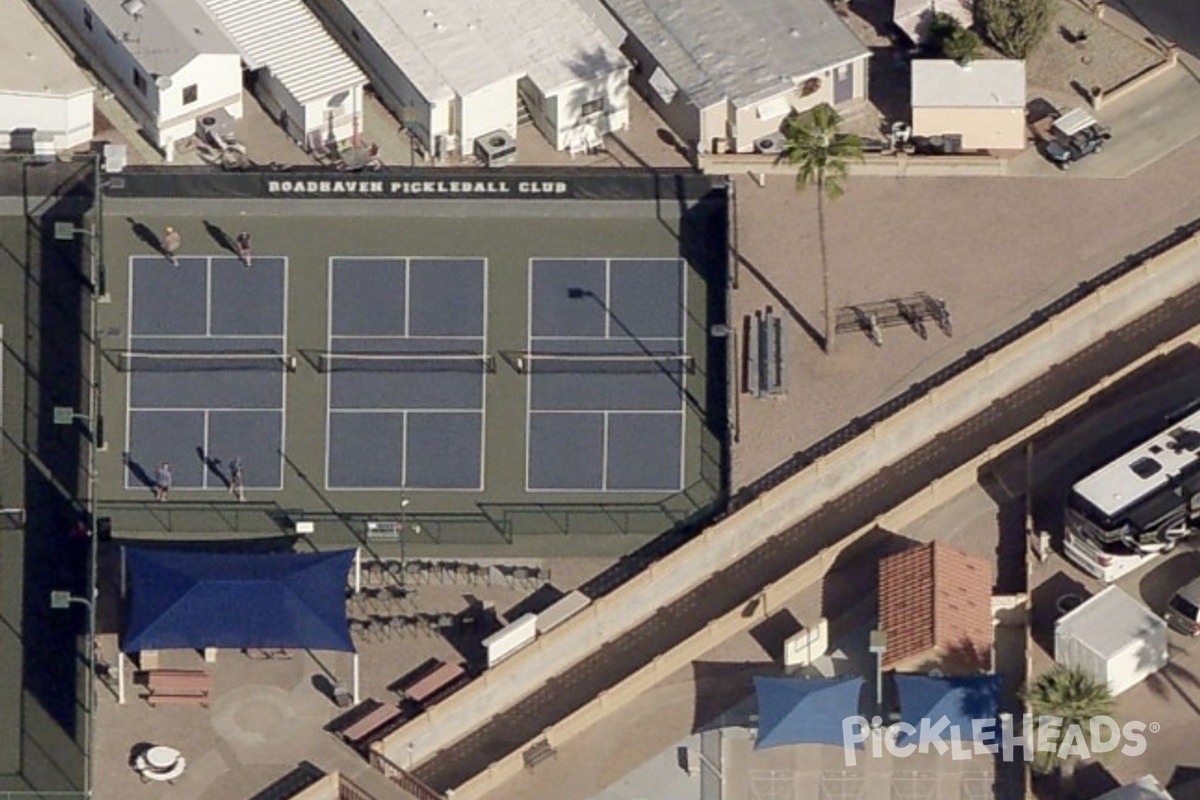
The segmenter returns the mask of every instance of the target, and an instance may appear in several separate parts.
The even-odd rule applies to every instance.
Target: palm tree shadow
[[[823,336],[804,316],[784,294],[765,276],[761,270],[741,254],[735,251],[734,255],[739,265],[746,268],[755,278],[771,295],[814,343],[819,347],[823,346]]]
[[[126,217],[126,222],[129,224],[134,235],[152,249],[160,254],[165,256],[166,252],[159,237],[153,230],[143,223],[137,221],[130,217]]]
[[[237,253],[236,245],[232,237],[220,227],[207,220],[203,220],[203,224],[207,233],[220,248],[232,253]]]

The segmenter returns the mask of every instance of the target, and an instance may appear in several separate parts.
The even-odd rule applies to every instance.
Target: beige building
[[[1026,142],[1025,117],[1025,63],[1018,60],[983,60],[961,65],[953,60],[914,60],[912,65],[912,129],[915,136],[961,136],[961,150],[1021,150]]]

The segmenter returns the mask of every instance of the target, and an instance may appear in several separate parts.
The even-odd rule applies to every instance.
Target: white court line
[[[203,414],[203,433],[202,437],[203,445],[204,459],[206,462],[211,458],[209,411],[205,410]],[[202,484],[201,489],[208,489],[208,476],[210,471],[207,467],[207,462],[203,473]]]
[[[535,409],[530,412],[532,415],[543,414],[565,415],[570,414],[632,414],[665,415],[673,416],[679,414],[679,411],[672,409],[665,410],[659,409],[641,410],[621,409]]]
[[[478,334],[425,334],[414,336],[410,336],[406,334],[379,334],[365,335],[343,334],[334,334],[329,338],[334,339],[390,340],[411,340],[415,341],[428,340],[474,340],[484,338]]]
[[[287,441],[287,420],[286,416],[288,376],[289,370],[285,369],[281,374],[282,381],[281,394],[281,415],[279,427],[279,490],[282,490],[285,480]],[[282,256],[282,267],[283,294],[282,303],[282,326],[283,340],[282,349],[287,352],[289,307],[289,270],[290,264],[288,256]]]
[[[605,296],[602,310],[605,317],[605,338],[611,338],[612,332],[612,320],[613,316],[612,312],[611,295],[612,271],[612,263],[613,259],[607,257],[604,262],[605,292]]]
[[[256,334],[252,335],[240,334],[146,334],[131,334],[132,338],[147,339],[195,339],[199,340],[214,339],[284,339],[285,337],[278,334]]]
[[[612,337],[589,335],[536,335],[529,338],[542,341],[552,340],[567,341],[581,340],[579,341],[591,341],[602,340],[606,338],[619,338],[623,341],[634,344],[638,342],[678,342],[682,343],[684,337],[678,336],[667,336],[657,337],[643,336],[636,339],[628,337]]]
[[[216,408],[204,407],[166,407],[156,406],[154,407],[132,407],[127,410],[131,412],[135,411],[140,412],[201,412],[234,413],[278,413],[283,411],[283,407],[251,408],[234,408],[220,407]]]
[[[206,257],[206,336],[211,335],[212,301],[212,257]]]
[[[330,472],[332,393],[332,372],[326,372],[325,450],[325,488],[330,490]],[[327,269],[327,333],[326,352],[332,352],[333,316],[334,297],[333,292],[335,258],[331,256],[328,260]]]
[[[486,476],[487,410],[487,378],[488,374],[485,370],[480,376],[481,384],[481,404],[479,470],[479,478],[478,482],[479,490],[484,490],[486,483]],[[482,315],[483,352],[488,352],[489,321],[489,259],[484,257],[481,264],[482,270]]]
[[[364,407],[342,408],[329,408],[330,414],[393,414],[397,413],[430,414],[478,414],[483,412],[483,408],[435,408],[413,407]],[[672,411],[664,413],[678,413]]]
[[[525,491],[530,492],[531,439],[532,421],[532,372],[525,375],[526,408],[525,417]],[[526,352],[532,352],[533,336],[533,288],[535,259],[531,257],[528,261],[526,294],[527,298],[527,310],[526,319],[527,333]]]
[[[403,310],[404,316],[404,336],[409,336],[410,331],[411,265],[410,259],[404,259],[404,297],[403,302],[404,306]]]
[[[602,416],[601,462],[601,482],[600,491],[607,491],[608,448],[609,442],[609,412],[605,412]]]
[[[401,441],[400,446],[401,452],[398,454],[400,459],[400,482],[402,487],[407,486],[407,480],[408,438],[408,412],[401,413]]]

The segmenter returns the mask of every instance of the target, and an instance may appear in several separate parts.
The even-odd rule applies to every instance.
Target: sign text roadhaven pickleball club
[[[533,196],[550,197],[568,195],[569,186],[563,181],[516,180],[354,180],[340,179],[318,180],[281,180],[271,179],[266,182],[267,194],[279,196],[331,195],[364,196],[422,196],[426,197],[501,196]]]

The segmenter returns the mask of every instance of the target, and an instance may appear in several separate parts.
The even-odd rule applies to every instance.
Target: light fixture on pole
[[[407,510],[410,503],[410,498],[406,497],[402,497],[400,502],[401,516],[399,532],[401,574],[400,578],[401,586],[405,586],[407,573],[406,550],[406,537],[409,527],[408,523]],[[422,531],[419,523],[413,523],[412,528],[413,532],[418,534]]]
[[[869,652],[876,654],[876,705],[878,711],[882,709],[882,662],[883,656],[887,651],[887,635],[885,631],[874,629],[869,633]]]
[[[97,414],[94,422],[88,414],[77,412],[72,406],[55,406],[53,410],[53,422],[55,426],[72,426],[76,420],[84,421],[91,426],[89,432],[94,442],[96,450],[101,451],[107,450],[104,435],[103,415]]]
[[[93,296],[97,302],[104,303],[111,302],[111,297],[107,291],[106,271],[101,259],[97,255],[97,234],[95,222],[86,227],[78,227],[69,222],[59,221],[54,223],[54,237],[56,241],[68,242],[73,241],[76,235],[88,236],[89,275]]]
[[[53,590],[50,597],[50,605],[53,610],[66,610],[73,604],[80,604],[87,608],[87,639],[86,643],[88,671],[86,683],[86,705],[88,717],[85,733],[84,751],[86,760],[84,793],[86,797],[91,797],[92,773],[92,759],[91,752],[92,732],[95,710],[95,689],[94,685],[95,675],[95,608],[91,599],[72,595],[69,591]]]

